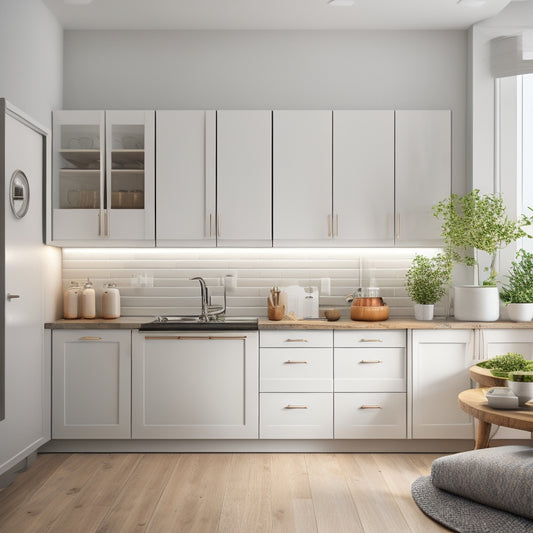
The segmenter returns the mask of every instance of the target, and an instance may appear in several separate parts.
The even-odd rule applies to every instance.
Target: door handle
[[[7,293],[7,300],[10,301],[14,299],[19,299],[21,296],[17,294],[15,294]]]

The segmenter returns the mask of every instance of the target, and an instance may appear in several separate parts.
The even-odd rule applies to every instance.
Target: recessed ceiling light
[[[354,0],[328,0],[328,5],[336,7],[347,6],[353,6],[354,4]]]
[[[468,7],[480,7],[486,4],[486,0],[458,0],[457,3],[463,6]]]

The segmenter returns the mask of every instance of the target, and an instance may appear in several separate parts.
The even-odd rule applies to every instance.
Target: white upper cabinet
[[[155,234],[154,182],[155,178],[154,157],[155,149],[154,111],[58,111],[53,114],[54,142],[52,197],[52,240],[54,244],[77,246],[153,246]]]
[[[307,246],[331,245],[333,231],[332,208],[332,111],[283,111],[273,112],[273,237],[275,246]]]
[[[169,246],[214,247],[216,242],[215,181],[215,111],[180,110],[182,111],[156,111],[156,135],[157,139],[156,156],[157,180],[156,205],[157,246]]]
[[[272,111],[256,110],[254,111],[217,111],[217,246],[272,246]]]
[[[369,110],[347,111],[333,111],[333,244],[355,246],[392,246],[394,242],[394,110]]]
[[[433,215],[431,207],[451,194],[451,112],[447,110],[417,110],[415,111],[396,111],[396,219],[395,244],[401,246],[442,246],[440,223]]]

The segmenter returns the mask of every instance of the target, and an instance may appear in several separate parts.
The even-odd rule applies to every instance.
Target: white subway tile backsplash
[[[99,297],[105,282],[111,280],[116,282],[121,292],[121,315],[126,316],[149,316],[161,314],[194,314],[200,310],[200,288],[197,281],[189,281],[190,277],[201,276],[206,280],[210,293],[218,302],[223,292],[223,277],[229,273],[237,277],[237,287],[228,294],[228,315],[266,317],[266,300],[271,286],[308,285],[320,287],[320,278],[330,278],[331,291],[329,296],[320,296],[320,306],[340,306],[344,317],[349,316],[349,305],[345,301],[345,296],[353,292],[358,286],[373,284],[381,288],[381,294],[391,308],[391,316],[401,317],[413,316],[413,306],[404,289],[404,275],[416,253],[435,254],[436,250],[376,249],[63,249],[63,283],[66,288],[72,279],[82,281],[88,277],[93,281]],[[140,274],[147,275],[153,286],[133,286]],[[446,305],[446,301],[437,306],[435,314],[444,316]]]

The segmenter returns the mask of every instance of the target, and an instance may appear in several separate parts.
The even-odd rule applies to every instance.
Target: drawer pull
[[[308,362],[306,361],[296,361],[288,360],[283,363],[285,364],[308,364]]]
[[[378,405],[364,405],[366,404],[359,406],[359,409],[382,409],[382,407]]]
[[[290,404],[286,406],[285,405],[284,409],[307,409],[309,408],[305,405],[294,405]]]
[[[359,364],[377,364],[382,363],[382,360],[363,360],[359,361]]]
[[[286,342],[308,342],[308,340],[307,339],[299,338],[295,339],[289,338],[284,341]]]
[[[82,336],[84,337],[80,337],[79,340],[92,341],[98,341],[103,339],[100,337]]]
[[[365,338],[361,339],[360,338],[359,342],[367,343],[368,342],[383,342],[383,340],[381,339],[363,339]]]

